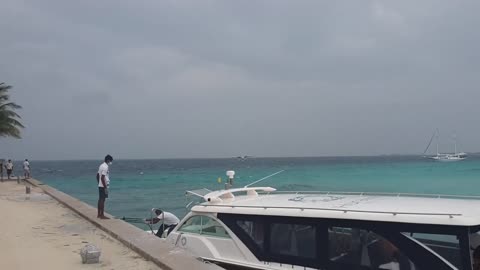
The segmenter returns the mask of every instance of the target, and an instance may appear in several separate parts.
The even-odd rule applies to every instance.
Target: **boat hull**
[[[461,161],[467,159],[464,157],[457,157],[449,156],[451,157],[446,156],[448,157],[432,157],[432,159],[437,161],[444,162],[452,162]]]

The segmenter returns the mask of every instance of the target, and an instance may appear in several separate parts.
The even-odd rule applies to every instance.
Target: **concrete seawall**
[[[169,244],[158,238],[126,222],[116,219],[111,219],[105,220],[97,218],[97,209],[75,198],[45,184],[35,179],[25,180],[35,186],[41,188],[44,192],[52,197],[68,208],[121,242],[147,259],[155,263],[163,269],[181,270],[185,269],[214,270],[223,269],[215,265],[206,264],[195,258],[182,249],[174,248]]]

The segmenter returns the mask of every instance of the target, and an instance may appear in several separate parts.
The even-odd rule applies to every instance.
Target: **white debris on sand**
[[[81,249],[80,253],[82,261],[82,263],[87,264],[99,263],[99,259],[101,254],[101,250],[97,247],[95,245],[89,244],[87,245]]]

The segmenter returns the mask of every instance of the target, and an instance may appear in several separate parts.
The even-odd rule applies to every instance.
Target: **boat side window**
[[[370,269],[388,269],[411,270],[419,270],[409,258],[391,242],[379,235],[373,232],[364,229],[341,227],[331,227],[328,229],[329,247],[329,258],[332,263],[351,267],[360,266],[368,267]]]
[[[456,235],[447,235],[424,233],[418,233],[404,232],[403,234],[408,237],[412,238],[431,249],[433,251],[459,269],[462,268],[460,248],[459,240]]]
[[[310,258],[316,258],[316,228],[310,225],[281,223],[270,223],[270,252],[274,254]]]
[[[198,216],[193,216],[189,218],[186,222],[182,224],[178,231],[191,233],[198,234],[214,236],[219,237],[229,237],[228,233],[222,225],[212,218],[207,216],[197,215]]]
[[[249,236],[262,251],[264,250],[264,228],[263,223],[258,222],[250,220],[237,220],[236,222],[239,227]]]
[[[323,227],[318,223],[311,219],[299,217],[257,216],[249,215],[228,214],[222,213],[217,217],[230,228],[233,232],[245,245],[257,259],[266,263],[276,263],[294,266],[302,266],[302,270],[306,267],[311,267],[315,269],[319,269],[322,263],[319,255],[322,248],[326,243],[326,227]],[[323,232],[324,238],[320,237]]]
[[[470,250],[470,254],[472,263],[472,269],[476,270],[480,269],[480,232],[476,230],[476,232],[471,233],[469,237]]]

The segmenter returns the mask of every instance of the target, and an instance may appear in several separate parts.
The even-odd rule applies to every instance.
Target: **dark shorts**
[[[7,175],[11,175],[12,174],[12,170],[7,169]]]
[[[159,226],[156,236],[161,237],[162,237],[164,231],[168,229],[167,233],[167,237],[173,229],[178,225],[176,224],[168,225],[164,224]]]
[[[108,194],[105,192],[105,188],[103,187],[98,187],[99,191],[99,199],[104,199],[108,198]]]

